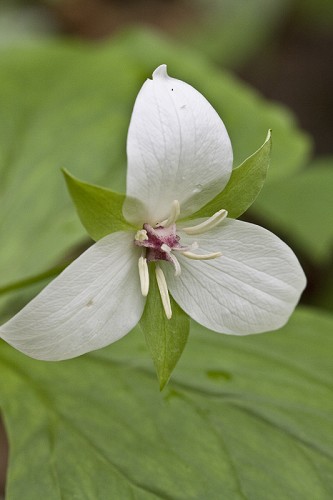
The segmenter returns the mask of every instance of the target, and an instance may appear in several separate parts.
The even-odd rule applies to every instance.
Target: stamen
[[[180,214],[180,205],[178,200],[174,200],[172,203],[171,207],[171,211],[169,216],[168,219],[165,220],[158,224],[158,226],[168,227],[174,224],[178,218]]]
[[[179,276],[181,273],[181,267],[177,258],[171,253],[169,253],[168,256],[168,261],[169,259],[172,263],[175,269],[175,276]]]
[[[147,263],[147,259],[145,257],[141,256],[139,259],[138,263],[140,282],[142,295],[146,297],[148,295],[149,287],[149,272]]]
[[[223,255],[222,254],[221,252],[217,252],[208,254],[195,254],[191,252],[185,251],[181,254],[188,258],[195,260],[211,260],[219,257]]]
[[[217,225],[227,217],[228,213],[226,210],[222,209],[214,214],[214,215],[205,221],[195,226],[184,228],[183,229],[184,232],[189,235],[196,235],[204,233],[208,231]]]
[[[171,305],[170,300],[169,294],[165,277],[163,271],[157,264],[155,274],[156,272],[156,277],[159,290],[163,306],[167,319],[171,319],[172,315]]]
[[[145,241],[149,239],[147,233],[148,232],[144,229],[140,229],[142,230],[138,230],[135,236],[135,241],[141,241],[139,242]]]

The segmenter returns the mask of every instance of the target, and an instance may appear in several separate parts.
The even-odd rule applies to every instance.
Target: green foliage
[[[234,169],[226,188],[211,201],[190,217],[192,219],[208,216],[212,216],[216,212],[222,208],[227,209],[229,217],[236,218],[243,214],[254,202],[261,190],[265,181],[270,161],[271,143],[271,131],[269,131],[265,143],[253,154],[248,158],[238,167]]]
[[[90,236],[96,241],[113,232],[129,229],[133,227],[123,218],[122,207],[125,199],[125,195],[117,193],[109,189],[83,182],[72,175],[64,169],[63,171],[69,192],[77,210],[80,220]]]
[[[269,222],[287,236],[311,259],[319,263],[329,260],[332,251],[333,239],[332,208],[333,178],[333,158],[318,161],[309,168],[296,175],[264,187],[254,206],[257,212],[265,221]]]
[[[170,383],[161,395],[157,392],[155,376],[145,351],[141,336],[137,330],[110,347],[73,360],[60,363],[47,363],[31,360],[2,343],[0,353],[0,402],[10,439],[11,449],[7,489],[7,500],[45,498],[70,500],[74,498],[101,499],[110,498],[133,499],[167,498],[182,499],[203,498],[233,500],[248,498],[258,500],[277,499],[330,499],[333,495],[333,436],[331,423],[333,416],[332,339],[333,318],[313,311],[299,310],[285,328],[278,332],[241,338],[216,334],[194,325],[187,347]]]
[[[331,34],[333,23],[333,12],[331,0],[298,0],[294,0],[296,4],[297,11],[297,15],[303,22],[307,28],[307,29],[312,31],[316,29],[322,33],[326,31],[329,34]]]
[[[152,262],[150,269],[150,287],[144,312],[140,322],[140,326],[144,333],[147,344],[155,366],[161,390],[166,386],[171,374],[180,358],[187,342],[190,326],[189,317],[170,296],[172,311],[172,318],[167,320],[162,304],[155,276],[155,266]]]
[[[218,63],[232,67],[236,67],[249,60],[265,46],[269,45],[276,35],[277,31],[286,18],[288,14],[295,6],[296,0],[276,0],[272,2],[265,0],[225,0],[221,1],[211,0],[197,0],[194,2],[193,17],[189,16],[177,34],[184,42],[199,51],[203,52]]]

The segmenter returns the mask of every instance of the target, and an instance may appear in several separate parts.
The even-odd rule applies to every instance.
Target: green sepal
[[[172,372],[180,358],[187,342],[190,326],[190,321],[189,317],[178,305],[170,295],[172,314],[172,318],[168,320],[165,314],[157,284],[155,273],[155,263],[149,264],[150,286],[145,308],[139,324],[145,336],[146,342],[155,366],[161,391],[165,387],[170,377]]]
[[[271,143],[271,132],[269,129],[267,137],[263,145],[254,153],[250,156],[239,166],[233,170],[228,183],[224,190],[198,211],[188,218],[195,219],[202,217],[209,217],[222,208],[228,211],[228,216],[232,218],[236,218],[243,214],[252,204],[255,200],[260,192],[266,179],[268,169],[270,161]]]
[[[90,236],[96,241],[113,232],[131,229],[134,228],[125,219],[122,212],[122,208],[126,195],[117,193],[109,189],[81,181],[68,172],[66,169],[62,169],[70,195],[76,207],[80,220]]]

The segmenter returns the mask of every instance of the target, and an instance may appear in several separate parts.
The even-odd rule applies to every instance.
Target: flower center
[[[160,226],[154,228],[148,224],[144,224],[142,230],[138,231],[135,237],[135,245],[145,248],[145,257],[148,263],[154,261],[164,260],[168,261],[174,265],[177,276],[180,272],[179,263],[172,253],[173,250],[187,249],[187,247],[182,247],[179,242],[180,238],[176,233],[176,224],[173,224],[168,227]]]
[[[149,279],[148,262],[168,261],[173,265],[175,272],[175,276],[181,275],[181,267],[175,253],[179,253],[188,258],[196,260],[208,260],[217,258],[221,256],[221,252],[217,252],[206,254],[193,253],[192,251],[200,248],[197,242],[185,246],[180,243],[180,236],[177,234],[176,221],[180,213],[180,207],[179,203],[176,199],[172,205],[169,218],[157,224],[153,227],[147,223],[144,224],[142,229],[138,230],[135,236],[134,241],[135,245],[142,248],[142,254],[139,260],[139,272],[141,287],[141,291],[144,296],[148,296],[149,286]],[[198,235],[206,232],[214,227],[227,217],[227,210],[220,210],[211,217],[198,225],[182,229],[187,235]],[[156,277],[163,305],[167,318],[170,319],[172,315],[170,299],[164,274],[161,268],[157,264],[156,269]]]

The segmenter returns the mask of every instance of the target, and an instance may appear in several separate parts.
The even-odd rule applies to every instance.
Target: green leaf
[[[155,275],[155,266],[153,262],[150,266],[150,287],[143,315],[140,321],[140,326],[144,333],[146,342],[155,365],[160,387],[162,391],[169,379],[184,350],[189,335],[190,323],[188,315],[181,309],[171,296],[170,297],[172,312],[172,319],[167,319],[162,303]]]
[[[18,289],[22,289],[54,277],[60,274],[67,266],[70,262],[65,264],[48,270],[38,275],[29,277],[20,281],[11,283],[6,286],[0,287],[0,295],[8,293]]]
[[[185,43],[201,53],[203,52],[221,66],[236,67],[243,65],[261,55],[264,47],[270,47],[272,42],[276,39],[278,29],[284,23],[295,4],[294,0],[278,0],[270,3],[265,0],[251,0],[247,2],[236,0],[225,0],[221,2],[213,0],[198,0],[191,5],[194,14],[186,16],[179,28],[175,27],[176,35]],[[314,0],[307,0],[311,5]]]
[[[190,216],[190,219],[211,216],[222,208],[228,211],[228,216],[232,218],[236,218],[243,214],[254,202],[261,190],[265,181],[270,161],[271,143],[271,131],[269,131],[265,142],[256,152],[249,157],[238,167],[233,170],[229,181],[225,189],[212,200],[198,211]]]
[[[318,160],[302,172],[283,181],[277,181],[264,188],[254,206],[256,211],[264,221],[268,221],[277,230],[281,232],[283,236],[288,238],[304,252],[309,258],[318,263],[328,262],[332,254],[333,240],[332,207],[333,179],[333,157]]]
[[[63,171],[69,192],[77,210],[80,220],[90,236],[96,241],[113,232],[129,229],[133,227],[123,218],[122,207],[125,199],[125,195],[117,193],[109,189],[98,186],[81,181],[72,175],[64,168]]]
[[[309,499],[330,500],[333,496],[333,435],[332,430],[333,408],[332,338],[333,319],[330,315],[304,309],[296,312],[287,326],[280,331],[245,337],[238,337],[213,333],[193,324],[188,344],[170,382],[161,395],[157,390],[155,374],[138,329],[107,348],[73,360],[56,363],[37,362],[24,356],[5,344],[0,345],[0,403],[10,441],[10,453],[6,498],[10,500],[63,499],[155,499],[159,498],[186,499],[264,500]]]

